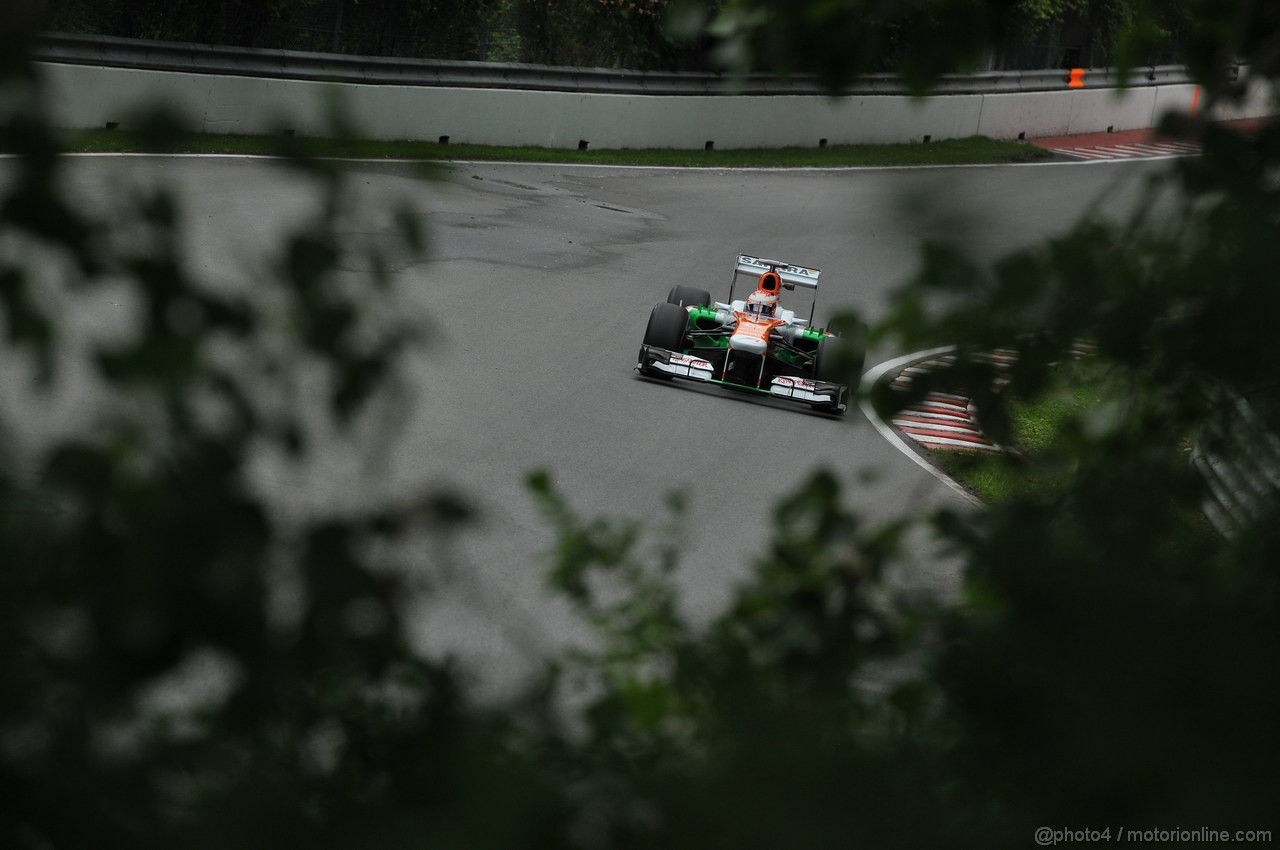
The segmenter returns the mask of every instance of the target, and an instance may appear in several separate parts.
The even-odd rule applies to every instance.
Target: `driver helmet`
[[[746,304],[746,312],[752,317],[770,318],[775,315],[778,298],[775,293],[760,289],[752,293],[748,298]]]

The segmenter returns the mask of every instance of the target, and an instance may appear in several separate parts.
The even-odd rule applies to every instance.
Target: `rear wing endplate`
[[[734,275],[735,280],[738,275],[747,274],[756,277],[770,270],[775,271],[784,283],[817,290],[820,270],[795,265],[785,262],[739,254]]]

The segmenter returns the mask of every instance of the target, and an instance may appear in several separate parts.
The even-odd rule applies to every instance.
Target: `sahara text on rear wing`
[[[772,270],[777,273],[784,284],[791,284],[787,288],[798,286],[817,290],[821,270],[796,265],[780,261],[739,254],[734,273],[735,283],[738,276],[744,274],[757,278],[763,273]]]

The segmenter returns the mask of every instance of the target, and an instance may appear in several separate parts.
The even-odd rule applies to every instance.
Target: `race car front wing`
[[[798,377],[780,376],[772,378],[768,387],[757,387],[736,382],[720,380],[715,377],[715,365],[709,361],[696,356],[642,344],[639,354],[639,361],[635,368],[643,372],[653,372],[760,393],[828,408],[843,413],[847,406],[847,387],[840,384],[812,380]]]

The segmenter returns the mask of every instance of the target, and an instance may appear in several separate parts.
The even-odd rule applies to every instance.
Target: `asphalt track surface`
[[[838,307],[855,306],[872,322],[886,312],[892,291],[916,269],[923,239],[944,238],[983,260],[1061,231],[1088,208],[1117,213],[1132,204],[1139,178],[1168,163],[1143,162],[827,171],[670,170],[511,164],[456,164],[425,184],[406,163],[352,163],[352,182],[370,202],[404,201],[427,220],[433,242],[428,256],[407,258],[398,271],[393,308],[429,320],[429,347],[414,354],[396,411],[385,416],[373,449],[353,452],[337,439],[321,463],[303,471],[263,462],[255,474],[257,484],[291,510],[353,503],[377,493],[441,485],[457,488],[479,508],[481,521],[446,548],[424,542],[411,560],[437,590],[416,612],[413,629],[428,646],[459,652],[488,683],[509,681],[534,658],[586,633],[562,603],[547,596],[544,555],[552,536],[524,486],[529,469],[545,468],[582,513],[663,522],[665,494],[682,489],[691,497],[681,579],[685,610],[702,622],[724,606],[735,583],[745,578],[768,536],[773,504],[820,467],[835,469],[846,486],[848,504],[872,521],[933,506],[966,503],[883,439],[856,408],[843,421],[713,388],[641,378],[631,368],[650,309],[675,283],[701,286],[723,298],[738,251],[822,268],[817,320]],[[87,204],[101,204],[130,183],[168,180],[189,207],[188,253],[195,268],[219,285],[246,286],[276,234],[306,214],[315,197],[299,180],[266,160],[208,157],[164,158],[77,157],[68,184]],[[946,595],[959,586],[955,564],[922,548],[898,580]],[[870,351],[867,367],[904,352]],[[81,407],[43,413],[73,422]],[[354,228],[389,228],[377,217]],[[114,322],[104,300],[99,319]]]

